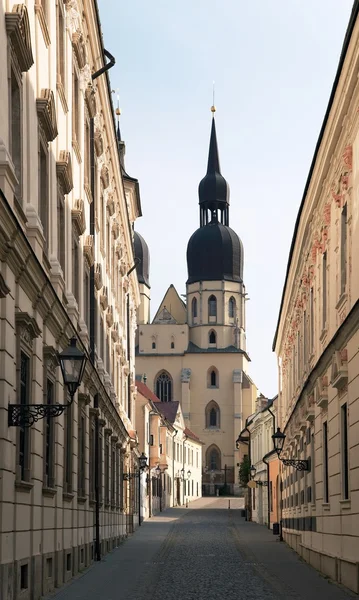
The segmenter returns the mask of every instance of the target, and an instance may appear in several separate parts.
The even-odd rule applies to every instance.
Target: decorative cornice
[[[89,266],[92,267],[94,263],[95,258],[94,251],[94,237],[93,235],[89,235],[85,237],[84,250],[84,255],[87,261]]]
[[[35,12],[39,20],[40,25],[43,35],[46,47],[48,48],[51,42],[49,32],[48,26],[46,20],[46,18],[43,7],[41,3],[41,0],[37,0],[35,4]]]
[[[15,315],[15,323],[20,335],[20,339],[30,348],[32,348],[32,344],[34,339],[40,336],[41,331],[35,319],[26,312],[16,312]]]
[[[96,114],[97,110],[95,89],[93,85],[89,83],[86,88],[85,93],[85,100],[88,110],[90,118],[94,118]]]
[[[56,116],[54,95],[52,90],[46,88],[41,90],[41,96],[36,101],[37,113],[40,125],[45,135],[47,141],[50,142],[56,138],[58,134]]]
[[[4,298],[10,292],[10,288],[7,285],[2,275],[0,273],[0,298]]]
[[[46,364],[46,368],[55,376],[56,369],[59,365],[58,354],[53,346],[44,346],[43,349],[43,353],[44,363]]]
[[[64,194],[69,194],[73,188],[72,168],[71,161],[71,156],[68,151],[62,150],[60,153],[59,159],[56,164],[56,169],[57,177],[60,183],[63,190]]]
[[[73,225],[76,229],[78,236],[80,236],[84,233],[86,229],[86,225],[84,205],[84,201],[81,199],[75,199],[74,207],[71,212]]]
[[[108,188],[110,182],[109,173],[108,167],[104,164],[102,167],[100,175],[105,189]]]
[[[11,44],[17,58],[20,68],[22,72],[27,72],[34,63],[31,44],[31,38],[28,12],[25,4],[17,4],[13,6],[12,12],[5,13],[6,32],[10,39]]]
[[[335,351],[332,358],[331,375],[331,383],[334,388],[341,390],[348,382],[348,362],[347,349],[345,348],[339,351]]]
[[[94,135],[94,142],[95,150],[97,157],[100,157],[103,153],[103,139],[102,132],[100,129],[96,129]]]
[[[105,311],[108,306],[108,295],[107,288],[108,287],[104,286],[100,295],[100,304],[103,310]]]
[[[94,278],[94,282],[95,286],[98,291],[102,288],[103,284],[102,273],[102,266],[100,263],[96,263],[95,268]]]
[[[114,343],[118,342],[119,338],[119,326],[117,322],[113,325],[113,327],[111,333],[111,337]]]
[[[84,68],[87,62],[87,54],[85,41],[81,31],[78,30],[73,33],[72,38],[72,43],[75,55],[80,69]]]
[[[109,306],[107,311],[106,318],[106,322],[108,327],[110,328],[113,324],[114,321],[113,308],[112,306]]]
[[[79,392],[78,395],[78,402],[81,403],[86,406],[90,404],[91,402],[91,398],[89,394]]]

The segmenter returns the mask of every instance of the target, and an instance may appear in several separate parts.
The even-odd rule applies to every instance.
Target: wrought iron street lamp
[[[283,459],[279,457],[283,449],[286,436],[278,426],[276,433],[273,434],[272,437],[274,448],[277,453],[279,460],[286,466],[290,466],[294,468],[299,471],[309,471],[309,460],[293,459]]]
[[[254,479],[256,475],[256,467],[252,465],[250,468],[250,473],[251,479]]]
[[[70,395],[70,401],[63,404],[8,404],[8,426],[29,427],[41,419],[58,417],[72,404],[74,396],[81,383],[84,372],[87,359],[85,354],[76,346],[77,341],[74,336],[70,341],[70,345],[62,352],[57,354],[57,358],[61,367],[64,383]]]

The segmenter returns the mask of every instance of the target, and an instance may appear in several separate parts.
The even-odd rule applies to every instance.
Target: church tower
[[[229,185],[221,173],[219,159],[214,112],[213,112],[208,159],[207,172],[199,186],[200,226],[191,237],[188,243],[187,252],[188,277],[187,284],[187,300],[188,322],[190,329],[190,341],[200,348],[215,348],[222,349],[232,346],[244,351],[246,350],[245,328],[245,288],[243,281],[243,264],[244,256],[243,245],[239,237],[229,226]]]

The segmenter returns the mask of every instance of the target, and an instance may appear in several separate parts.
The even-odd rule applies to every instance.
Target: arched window
[[[214,387],[218,388],[219,386],[219,377],[218,370],[213,366],[212,366],[208,369],[207,374],[207,387]]]
[[[166,371],[162,371],[156,378],[155,383],[155,392],[158,398],[163,402],[168,402],[172,400],[172,380],[170,376]]]
[[[209,470],[214,471],[220,470],[221,468],[221,455],[220,451],[218,447],[214,445],[212,445],[207,449],[206,456],[206,464]]]
[[[236,303],[234,297],[232,297],[229,299],[228,308],[228,314],[229,318],[234,318],[235,316]]]
[[[152,345],[152,349],[156,349],[156,344],[153,340]]]
[[[212,330],[209,334],[209,344],[216,344],[216,335],[215,331]]]
[[[208,403],[205,410],[206,424],[206,428],[219,428],[220,426],[220,409],[218,405],[215,401],[212,400],[212,401]]]
[[[197,298],[194,297],[192,300],[192,319],[196,318],[197,316]]]
[[[174,349],[175,346],[174,341],[171,341],[171,349]]]
[[[216,317],[217,315],[217,301],[215,296],[213,295],[211,295],[208,300],[208,316],[211,317]]]

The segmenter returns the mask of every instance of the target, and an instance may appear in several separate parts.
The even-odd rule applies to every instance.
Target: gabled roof
[[[163,311],[164,307],[172,317],[177,323],[182,324],[186,323],[187,319],[187,310],[186,305],[179,295],[176,289],[172,283],[168,288],[159,306],[155,316],[152,323],[159,323],[159,314]],[[166,323],[166,320],[163,322]]]
[[[351,15],[345,36],[337,70],[334,82],[332,88],[328,104],[314,153],[299,210],[295,224],[293,236],[290,249],[282,295],[280,307],[276,329],[272,346],[272,351],[275,351],[281,315],[283,307],[288,278],[296,241],[299,226],[307,194],[324,134],[334,100],[337,88],[351,38],[359,12],[359,0],[355,0],[352,9]]]
[[[139,393],[144,397],[154,402],[160,402],[160,400],[150,389],[146,384],[141,381],[137,380],[136,380],[135,384]]]
[[[167,419],[172,425],[175,421],[179,406],[179,401],[161,402],[156,396],[156,400],[155,400],[157,408],[166,419]],[[157,406],[159,402],[160,406]]]
[[[200,440],[200,438],[193,433],[190,429],[186,427],[184,431],[184,434],[189,438],[196,442],[204,445],[205,443]]]

